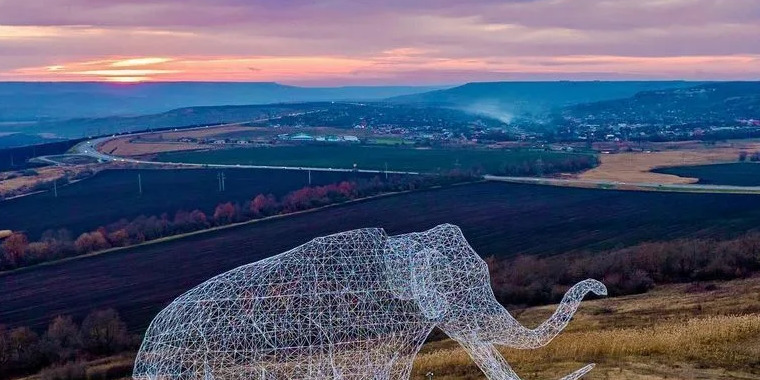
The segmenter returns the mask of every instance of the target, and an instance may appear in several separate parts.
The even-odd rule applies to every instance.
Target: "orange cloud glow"
[[[409,48],[400,48],[385,52],[375,57],[356,58],[325,56],[257,57],[214,57],[206,58],[184,57],[123,57],[81,62],[62,62],[51,66],[17,69],[11,74],[19,79],[29,78],[58,81],[72,81],[91,80],[127,82],[153,81],[269,81],[290,82],[326,80],[340,80],[361,74],[374,78],[391,78],[399,72],[486,72],[510,74],[519,73],[548,74],[586,73],[590,70],[597,72],[620,73],[657,78],[664,75],[704,71],[725,72],[740,72],[748,67],[760,67],[760,55],[692,56],[658,57],[634,57],[599,55],[503,58],[484,59],[480,58],[453,58],[435,57],[433,52]]]

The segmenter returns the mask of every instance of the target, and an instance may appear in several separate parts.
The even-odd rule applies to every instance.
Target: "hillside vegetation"
[[[757,359],[760,347],[760,310],[757,306],[760,292],[760,277],[741,280],[703,284],[663,286],[646,294],[584,301],[566,330],[545,347],[535,350],[500,349],[505,358],[525,380],[560,378],[588,363],[595,362],[598,366],[583,379],[593,380],[717,379],[722,380],[754,379],[760,377],[760,363]],[[126,335],[113,311],[99,311],[87,317],[95,322],[82,323],[81,329],[70,318],[57,318],[51,322],[49,330],[39,338],[30,337],[44,344],[36,347],[43,350],[64,342],[61,338],[86,332],[99,325],[115,326],[119,339],[105,347],[89,338],[78,344],[76,351],[54,351],[53,357],[72,357],[79,354],[79,360],[57,365],[25,379],[30,380],[68,380],[119,379],[130,375],[137,345],[135,341],[124,346]],[[423,379],[428,372],[433,372],[436,380],[486,379],[459,344],[447,338],[425,344],[415,360],[412,379]],[[519,321],[529,327],[537,326],[552,313],[556,305],[522,309],[511,307],[511,311]],[[105,357],[120,345],[129,348],[127,352]],[[20,336],[21,330],[15,329],[15,335]],[[24,330],[26,337],[34,333]]]
[[[396,103],[411,103],[455,107],[467,109],[476,112],[490,113],[499,112],[510,114],[544,112],[561,106],[629,97],[643,91],[689,87],[699,83],[693,82],[669,81],[635,81],[625,82],[575,81],[558,81],[556,82],[492,82],[470,83],[453,88],[391,98],[389,101]]]
[[[640,92],[634,96],[623,99],[603,101],[578,105],[567,108],[563,113],[567,116],[580,119],[592,120],[596,123],[649,123],[654,122],[679,124],[698,123],[696,124],[734,122],[738,119],[760,119],[760,82],[716,82],[689,88],[664,89]]]
[[[732,379],[748,379],[760,377],[760,363],[757,358],[760,350],[760,310],[757,306],[760,299],[760,277],[744,280],[698,285],[663,286],[646,294],[589,301],[584,302],[566,330],[547,346],[537,350],[524,350],[500,349],[506,359],[524,379],[557,379],[590,362],[597,362],[597,367],[583,379],[589,380]],[[434,372],[436,380],[477,379],[485,378],[465,352],[454,341],[444,340],[427,344],[415,361],[413,378],[423,378],[428,371]],[[513,311],[519,320],[531,328],[550,316],[554,305]]]

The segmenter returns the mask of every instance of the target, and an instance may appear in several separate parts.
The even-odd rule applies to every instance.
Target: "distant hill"
[[[211,125],[258,120],[285,113],[296,112],[304,112],[328,107],[329,102],[317,102],[313,103],[288,103],[268,105],[212,106],[187,107],[180,108],[161,113],[135,116],[117,116],[60,120],[41,122],[23,127],[25,134],[47,134],[54,133],[58,136],[68,138],[75,138],[137,131],[142,130],[176,127]]]
[[[132,115],[137,115],[162,112],[181,107],[198,106],[264,104],[286,102],[301,102],[343,100],[373,100],[433,90],[441,87],[370,86],[366,87],[298,87],[266,82],[262,83],[169,82],[159,83],[121,84],[85,82],[68,83],[27,82],[0,82],[0,122],[37,121],[41,120]]]
[[[541,114],[556,108],[576,104],[629,97],[643,91],[690,87],[700,84],[696,82],[672,81],[620,81],[613,82],[591,81],[559,81],[555,82],[492,82],[470,83],[457,87],[423,93],[393,97],[387,100],[391,102],[423,104],[458,108],[505,119],[525,114]]]
[[[760,82],[714,82],[686,88],[665,89],[641,92],[625,99],[612,100],[569,106],[562,112],[567,116],[579,119],[591,119],[601,121],[634,123],[638,122],[649,123],[654,122],[680,124],[693,123],[716,123],[733,122],[739,119],[760,119]]]
[[[28,134],[22,133],[12,133],[10,134],[0,134],[0,149],[15,147],[26,146],[46,143],[56,141],[62,140],[58,138],[47,138],[37,135]]]

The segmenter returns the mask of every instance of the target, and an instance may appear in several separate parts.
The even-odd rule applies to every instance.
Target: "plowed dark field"
[[[747,162],[743,163],[715,164],[709,165],[685,166],[665,168],[654,170],[654,172],[677,175],[682,177],[699,178],[698,184],[728,185],[741,186],[760,186],[760,164],[752,162]]]
[[[24,232],[35,241],[47,229],[68,228],[75,239],[80,234],[117,221],[122,218],[132,219],[140,215],[160,215],[167,212],[171,218],[180,208],[191,212],[194,208],[211,214],[219,203],[231,201],[240,202],[251,199],[261,193],[280,196],[308,185],[308,173],[304,171],[286,170],[230,169],[223,171],[212,169],[184,169],[180,170],[126,170],[104,171],[89,179],[59,188],[57,199],[50,191],[26,197],[0,202],[0,230],[7,229]],[[311,175],[313,185],[323,185],[354,178],[358,175],[373,176],[369,174],[313,171]],[[225,176],[225,192],[219,191],[217,174],[223,172]],[[138,172],[141,176],[143,192],[139,193]]]
[[[40,267],[0,276],[0,322],[11,326],[24,325],[42,326],[57,314],[70,314],[80,318],[94,308],[115,307],[134,330],[143,329],[156,313],[176,296],[216,274],[284,251],[317,236],[362,227],[381,226],[391,234],[423,230],[441,223],[459,224],[473,247],[482,255],[548,254],[589,249],[597,250],[628,245],[650,240],[665,240],[682,237],[735,235],[760,226],[760,197],[748,195],[635,192],[578,189],[496,183],[484,183],[392,196],[190,237],[183,239]]]

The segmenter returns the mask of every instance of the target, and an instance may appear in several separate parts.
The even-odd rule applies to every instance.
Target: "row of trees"
[[[744,162],[748,160],[753,162],[757,162],[760,161],[760,151],[756,151],[752,153],[751,154],[745,151],[741,151],[738,158],[740,162]]]
[[[562,160],[552,161],[545,161],[541,159],[531,160],[504,164],[495,174],[499,175],[516,176],[537,176],[561,173],[573,173],[593,168],[598,165],[598,157],[590,155],[570,155]]]
[[[24,234],[18,233],[11,235],[0,244],[0,270],[7,270],[72,256],[79,255],[111,248],[128,246],[168,236],[184,233],[281,214],[286,214],[389,192],[407,191],[472,180],[474,177],[465,172],[452,172],[442,176],[391,176],[386,179],[376,178],[328,185],[306,187],[289,193],[279,199],[270,194],[259,194],[245,202],[229,202],[217,205],[213,213],[209,215],[200,210],[187,211],[182,209],[171,216],[167,214],[148,216],[139,216],[132,220],[123,219],[111,224],[82,234],[75,238],[65,229],[45,232],[39,241],[30,242]]]
[[[606,284],[612,296],[642,293],[651,289],[657,284],[682,283],[733,279],[747,277],[760,271],[760,233],[751,233],[731,240],[719,241],[700,239],[691,239],[642,244],[618,250],[594,253],[566,254],[550,257],[522,256],[506,259],[488,258],[494,292],[501,303],[533,305],[559,301],[570,285],[587,278],[597,278]]]
[[[41,335],[26,326],[10,329],[0,324],[0,379],[7,379],[17,376],[34,373],[48,366],[59,366],[68,362],[92,359],[136,348],[140,338],[129,335],[125,324],[114,309],[92,311],[79,325],[70,316],[59,316],[52,320],[46,330]]]

